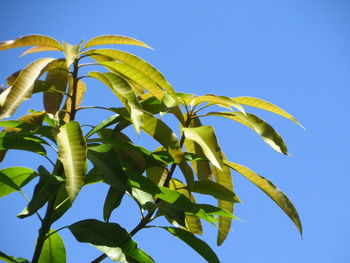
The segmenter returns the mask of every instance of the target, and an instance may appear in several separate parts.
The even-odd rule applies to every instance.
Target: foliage
[[[237,218],[233,215],[234,205],[241,201],[233,191],[231,171],[238,172],[264,191],[291,219],[301,234],[302,228],[298,213],[286,195],[268,180],[245,167],[227,160],[219,144],[213,126],[202,124],[207,116],[223,117],[240,123],[252,129],[270,146],[278,152],[287,155],[287,148],[281,136],[266,122],[253,114],[246,112],[242,105],[254,107],[273,112],[298,123],[292,116],[277,106],[263,100],[251,97],[232,98],[210,94],[199,96],[177,93],[160,72],[148,63],[134,55],[115,49],[98,48],[99,45],[114,44],[136,45],[150,48],[142,42],[128,37],[113,35],[95,37],[84,44],[72,45],[66,42],[60,43],[50,37],[39,35],[30,35],[0,43],[0,51],[18,47],[33,46],[22,55],[45,51],[63,51],[63,58],[40,58],[6,79],[8,87],[0,94],[0,126],[4,128],[0,135],[0,159],[6,158],[6,151],[16,149],[33,152],[50,160],[54,167],[52,171],[40,165],[36,171],[23,167],[11,167],[0,170],[0,197],[16,192],[23,194],[22,188],[34,178],[39,177],[32,196],[24,210],[16,216],[23,218],[36,214],[41,223],[36,245],[31,262],[51,262],[60,263],[66,261],[65,246],[58,232],[67,228],[79,242],[89,243],[104,253],[92,262],[99,262],[108,256],[112,261],[127,262],[155,262],[147,253],[140,249],[132,237],[143,228],[152,227],[150,223],[164,216],[170,225],[158,226],[185,242],[209,262],[220,262],[215,253],[197,234],[202,234],[202,221],[206,221],[218,228],[217,244],[221,245],[229,233],[232,220]],[[103,183],[109,185],[103,209],[103,221],[89,218],[55,230],[51,229],[52,224],[69,210],[78,194],[86,184]],[[124,107],[88,107],[80,105],[86,89],[83,79],[88,77],[99,80],[116,95]],[[130,233],[118,224],[109,221],[111,214],[121,203],[125,195],[132,196],[144,216]],[[111,116],[86,132],[76,117],[76,112],[90,108],[103,109],[110,112]],[[31,98],[33,93],[42,93],[44,110],[34,111],[16,120],[10,119],[22,102]],[[153,151],[133,143],[125,130],[131,124],[137,134],[144,132],[158,142],[160,147]],[[180,138],[160,117],[166,114],[174,115],[179,124]],[[217,206],[196,203],[196,194],[214,197],[218,202]],[[1,252],[0,257],[7,262],[29,262],[25,259],[12,257]],[[85,75],[79,75],[79,69],[90,66],[100,66],[101,71],[92,71]],[[183,176],[176,178],[174,172],[178,166]],[[37,211],[46,205],[46,213],[42,217]],[[49,153],[48,148],[55,149],[55,154]],[[94,62],[80,63],[88,58]],[[215,111],[207,111],[214,106]],[[222,107],[225,111],[216,111]]]

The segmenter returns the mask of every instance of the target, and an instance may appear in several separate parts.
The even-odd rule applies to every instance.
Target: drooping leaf
[[[92,135],[109,126],[117,122],[118,122],[118,120],[119,114],[116,114],[109,117],[105,120],[104,120],[94,127],[85,137],[88,138],[92,136]]]
[[[182,159],[180,163],[178,165],[185,178],[186,182],[189,187],[192,187],[194,182],[194,175],[192,169],[185,159]]]
[[[202,240],[198,238],[191,233],[185,230],[179,228],[171,227],[164,227],[162,228],[166,230],[170,233],[184,242],[188,245],[204,258],[208,263],[220,263],[220,262],[217,256],[213,250]]]
[[[72,203],[69,197],[65,184],[61,184],[57,192],[54,205],[54,211],[51,217],[51,223],[55,222],[56,221],[63,216],[68,209],[72,206]]]
[[[186,228],[185,215],[185,211],[171,204],[164,201],[161,201],[158,205],[159,211],[158,209],[157,216],[161,216],[164,215],[169,222],[170,223],[176,226],[180,226],[179,225],[185,228]]]
[[[195,181],[192,188],[190,188],[192,192],[198,193],[206,195],[210,195],[219,200],[223,200],[233,202],[240,202],[240,200],[237,195],[220,184],[212,181]]]
[[[47,65],[55,59],[49,58],[43,58],[37,60],[29,65],[20,72],[15,82],[11,88],[9,93],[0,109],[0,119],[6,118],[11,116],[16,110],[19,105],[25,100],[29,99],[31,96],[33,88],[33,85],[36,79],[40,76]]]
[[[31,169],[23,167],[11,167],[9,168],[1,169],[0,172],[0,197],[2,197],[12,193],[16,191],[20,191],[22,187],[23,187],[33,179],[39,175],[36,173]]]
[[[234,107],[240,111],[244,113],[246,113],[245,112],[242,106],[236,101],[235,100],[225,96],[220,96],[212,94],[207,94],[205,95],[200,96],[196,96],[190,101],[190,105],[193,106],[199,105],[201,103],[207,103],[210,105],[214,104],[226,108],[231,109],[231,107]]]
[[[90,72],[89,75],[98,79],[104,82],[118,97],[128,110],[130,113],[130,118],[134,126],[137,133],[139,134],[141,127],[143,123],[143,113],[142,108],[135,94],[129,84],[122,78],[117,75],[112,73],[108,73]]]
[[[112,212],[113,212],[113,210],[119,206],[125,193],[125,191],[121,191],[117,188],[111,186],[109,189],[109,190],[105,199],[103,210],[103,217],[106,222],[108,222]]]
[[[81,43],[77,45],[72,45],[66,42],[63,42],[63,48],[64,54],[66,58],[66,63],[68,68],[79,56],[80,48],[80,47],[82,43]]]
[[[58,149],[59,147],[58,157],[63,165],[66,177],[66,187],[71,201],[72,203],[79,192],[84,183],[84,178],[87,149],[86,142],[81,129],[79,123],[75,121],[70,121],[60,127],[57,135]]]
[[[48,144],[44,140],[39,137],[29,134],[31,133],[21,132],[0,132],[0,150],[7,150],[12,149],[23,150],[33,152],[42,155],[46,156],[46,151],[42,144]]]
[[[54,47],[44,46],[35,46],[27,50],[23,53],[22,52],[21,57],[25,55],[38,52],[47,51],[58,51],[62,50]]]
[[[53,47],[58,49],[59,50],[63,50],[62,46],[59,42],[52,38],[47,36],[41,35],[27,35],[22,37],[21,37],[14,40],[10,40],[2,42],[0,42],[0,51],[18,47],[31,46],[40,46]]]
[[[51,229],[48,234],[50,235],[45,239],[40,256],[38,262],[39,263],[65,263],[66,261],[66,252],[64,244],[62,239],[57,232],[53,234],[54,230]]]
[[[93,219],[88,219],[86,220],[80,221],[73,224],[68,227],[76,239],[80,242],[89,243],[95,246],[103,247],[107,247],[111,249],[116,248],[120,248],[124,254],[128,255],[134,259],[140,262],[149,263],[155,263],[145,252],[141,250],[137,247],[137,243],[132,240],[130,234],[123,228],[119,225],[115,223],[107,223],[103,222]]]
[[[206,115],[213,116],[221,116],[238,122],[243,124],[252,129],[258,134],[259,134],[264,141],[271,147],[275,150],[283,154],[288,155],[288,151],[286,146],[281,136],[267,123],[265,121],[254,115],[249,113],[243,114],[240,112],[211,112]]]
[[[86,42],[85,46],[84,44],[84,49],[88,48],[92,46],[100,45],[115,44],[120,44],[131,45],[142,46],[147,48],[151,48],[149,46],[142,42],[133,38],[119,35],[101,35],[103,36],[98,36],[93,38]]]
[[[232,98],[232,99],[241,104],[269,111],[282,116],[293,121],[303,128],[304,128],[293,116],[284,110],[277,106],[271,103],[257,98],[251,97],[234,97],[236,98]]]
[[[211,163],[219,169],[222,169],[222,160],[220,152],[221,152],[220,148],[217,141],[214,130],[211,126],[199,126],[201,127],[187,128],[183,128],[183,131],[186,138],[195,142],[199,144],[201,147],[205,155],[210,161]]]
[[[292,203],[284,193],[279,189],[271,182],[267,179],[257,174],[248,168],[238,164],[226,161],[225,160],[225,165],[226,165],[233,169],[245,177],[253,183],[269,196],[288,216],[292,221],[302,235],[302,225],[298,214],[296,209]]]
[[[4,262],[13,263],[30,263],[29,261],[23,258],[18,258],[11,256],[8,255],[0,251],[0,260],[3,260]]]

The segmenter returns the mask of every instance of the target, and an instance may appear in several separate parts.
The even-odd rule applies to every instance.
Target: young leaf
[[[234,97],[236,98],[232,98],[232,99],[241,104],[269,111],[276,114],[280,115],[296,123],[303,128],[304,128],[293,116],[284,110],[275,105],[271,103],[257,98],[251,97]]]
[[[39,263],[65,263],[66,261],[66,252],[64,244],[62,239],[57,232],[55,234],[53,229],[51,229],[48,234],[49,236],[45,239],[40,256],[38,262]]]
[[[66,187],[71,201],[72,203],[79,192],[84,183],[84,178],[86,158],[87,151],[86,142],[81,129],[79,123],[75,121],[71,121],[61,126],[57,134],[57,139],[59,151],[57,156],[63,165],[66,177]]]
[[[66,42],[63,42],[63,48],[64,54],[66,58],[66,63],[67,67],[71,67],[70,66],[79,56],[80,49],[81,43],[77,45],[72,45]]]
[[[183,131],[186,138],[190,140],[194,141],[200,145],[205,155],[210,161],[216,167],[221,170],[222,164],[221,151],[219,146],[215,135],[214,130],[211,126],[200,126],[202,127],[188,128],[183,128]]]
[[[209,263],[220,263],[219,259],[215,253],[203,240],[199,239],[191,233],[185,230],[179,228],[171,227],[161,227],[176,237],[183,241],[193,249],[199,254]]]
[[[195,96],[190,103],[191,106],[195,106],[201,103],[208,103],[208,105],[212,105],[213,104],[218,105],[225,108],[231,109],[231,107],[234,107],[240,111],[244,113],[246,113],[245,112],[242,106],[235,101],[235,100],[225,96],[219,96],[212,94],[208,94],[200,96]]]
[[[141,46],[152,49],[151,47],[140,41],[133,38],[119,35],[101,35],[103,36],[98,36],[93,38],[86,42],[86,43],[83,48],[85,49],[90,47],[92,46],[101,45],[114,44],[118,44],[132,45]]]
[[[8,168],[2,169],[0,171],[0,197],[2,197],[12,193],[16,191],[20,191],[22,187],[23,187],[33,179],[39,175],[36,173],[31,169],[23,167],[10,167],[12,168]]]
[[[240,200],[237,195],[220,184],[212,181],[195,181],[192,188],[190,188],[192,192],[194,192],[206,195],[210,195],[219,200],[223,200],[233,202],[240,202]]]
[[[0,109],[0,119],[6,118],[11,116],[16,110],[19,105],[25,100],[29,99],[31,96],[33,88],[33,85],[36,79],[40,76],[47,65],[55,59],[49,58],[43,58],[37,60],[29,65],[20,72],[15,82],[11,88],[3,104]]]
[[[10,40],[2,42],[0,42],[0,51],[18,47],[31,46],[37,45],[38,46],[45,46],[57,48],[59,50],[63,50],[62,46],[59,42],[52,38],[47,36],[41,35],[28,35],[21,37],[14,40]]]
[[[244,176],[262,190],[285,212],[295,225],[302,235],[302,225],[298,214],[296,209],[292,203],[284,193],[280,190],[271,182],[265,178],[257,174],[248,168],[238,164],[226,161],[225,160],[225,165],[233,169],[239,173]]]
[[[275,150],[283,154],[288,155],[287,147],[284,142],[281,136],[267,123],[265,121],[254,115],[249,113],[243,114],[240,112],[211,112],[206,115],[220,116],[236,121],[243,124],[252,129],[258,134],[259,134],[264,141],[271,147]]]
[[[110,187],[105,200],[103,210],[103,217],[106,222],[108,222],[110,217],[113,210],[119,206],[125,193],[125,191],[121,191],[117,188],[110,186],[112,187]]]
[[[38,52],[47,51],[58,51],[62,50],[54,47],[44,46],[35,46],[27,50],[23,53],[22,52],[21,57],[25,55]]]

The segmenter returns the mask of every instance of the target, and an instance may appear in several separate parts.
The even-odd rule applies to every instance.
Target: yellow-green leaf
[[[292,221],[302,235],[302,225],[298,213],[296,209],[292,203],[284,193],[279,189],[271,182],[267,179],[257,174],[248,168],[238,164],[227,161],[224,161],[225,165],[233,169],[239,173],[244,176],[258,187],[270,197],[288,216]]]
[[[98,36],[88,40],[84,46],[84,50],[85,49],[89,47],[99,45],[116,44],[120,44],[131,45],[140,46],[152,49],[151,47],[141,41],[137,40],[133,38],[119,35],[101,35],[103,36]]]
[[[62,239],[57,232],[55,232],[51,229],[48,234],[50,235],[45,239],[40,256],[38,262],[39,263],[66,263],[66,252],[64,244]]]
[[[21,56],[22,56],[33,53],[45,51],[60,51],[62,50],[54,47],[44,46],[35,46],[22,53]]]
[[[238,103],[249,106],[269,111],[282,116],[290,120],[291,120],[299,125],[303,128],[304,128],[293,116],[284,110],[277,106],[271,103],[257,98],[251,97],[236,97],[231,99],[235,100]]]
[[[190,105],[193,106],[195,106],[201,103],[207,103],[210,105],[214,104],[226,108],[231,109],[231,107],[234,107],[240,111],[244,113],[245,112],[242,106],[233,99],[230,98],[225,96],[219,96],[212,94],[205,94],[207,95],[198,96],[192,97],[194,98],[190,101]]]
[[[53,47],[59,49],[59,50],[63,50],[62,45],[56,40],[50,37],[42,35],[28,35],[16,39],[14,40],[10,40],[2,42],[0,42],[0,51],[9,49],[14,48],[28,46],[42,46]]]
[[[199,126],[201,127],[187,128],[183,128],[184,136],[188,139],[194,141],[200,145],[205,155],[211,163],[219,169],[221,170],[222,168],[222,164],[221,151],[217,141],[213,127],[209,126]]]
[[[72,45],[66,42],[63,42],[64,54],[66,58],[66,63],[68,68],[76,59],[77,59],[80,53],[80,47],[82,43],[81,43],[77,45]]]
[[[79,123],[75,121],[71,121],[61,126],[57,134],[57,139],[59,151],[57,156],[63,165],[66,177],[66,188],[71,202],[73,202],[75,198],[84,184],[84,176],[86,160],[87,151],[86,142],[81,129]]]
[[[25,100],[29,99],[31,96],[33,88],[33,85],[36,79],[40,76],[47,65],[55,59],[49,58],[43,58],[37,60],[29,65],[20,72],[15,82],[11,88],[4,102],[0,109],[0,119],[6,118],[11,116],[16,110],[19,105]]]

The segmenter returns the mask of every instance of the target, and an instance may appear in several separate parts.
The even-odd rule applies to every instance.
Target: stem
[[[76,109],[76,100],[77,94],[78,80],[79,82],[78,75],[79,66],[78,64],[78,60],[75,60],[73,64],[73,71],[72,75],[73,79],[72,93],[71,104],[70,121],[71,121],[75,119]]]

